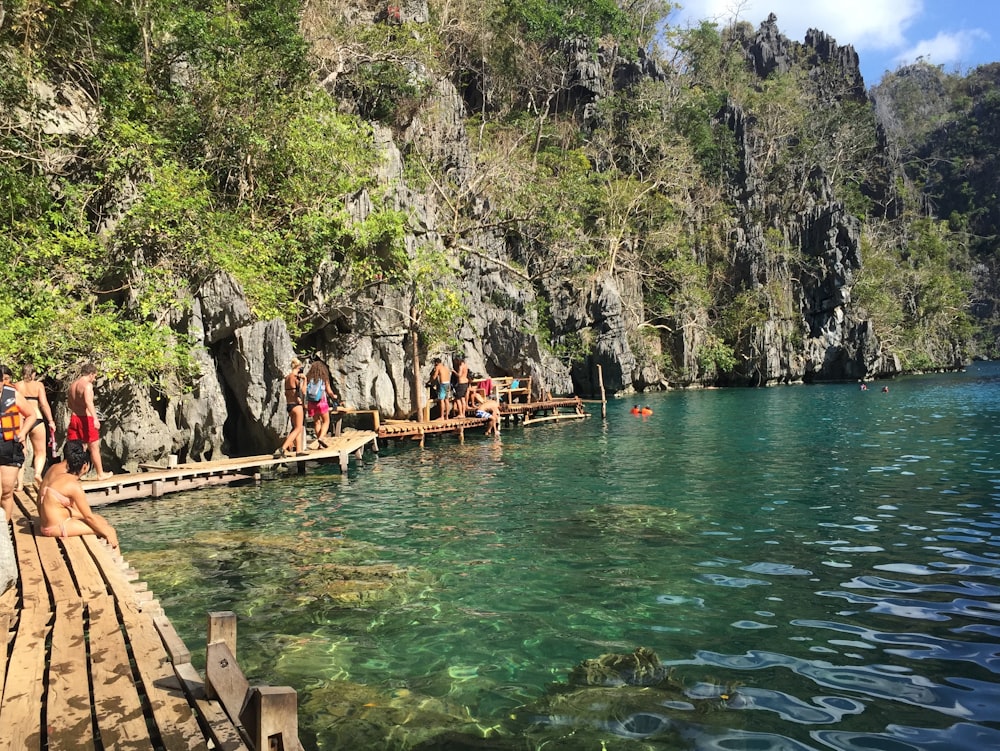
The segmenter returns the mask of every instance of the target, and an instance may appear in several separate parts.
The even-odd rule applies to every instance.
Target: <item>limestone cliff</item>
[[[99,384],[98,403],[107,416],[104,444],[109,468],[124,467],[178,453],[185,461],[272,450],[288,427],[281,380],[293,355],[327,361],[343,401],[394,418],[412,415],[426,397],[424,384],[433,356],[463,354],[475,374],[530,376],[536,393],[596,395],[602,384],[609,394],[715,384],[748,386],[883,377],[901,372],[900,357],[855,293],[866,266],[863,237],[871,221],[890,223],[902,215],[898,161],[873,116],[849,132],[857,141],[842,145],[828,113],[872,113],[854,50],[812,29],[801,44],[784,38],[773,15],[756,29],[741,24],[720,37],[739,56],[741,97],[729,94],[693,116],[702,145],[719,146],[711,174],[695,159],[677,161],[698,175],[680,187],[647,177],[669,159],[670,139],[632,142],[635,153],[619,154],[617,138],[637,115],[624,104],[610,114],[605,104],[643,90],[653,103],[641,125],[670,133],[681,128],[677,91],[696,84],[644,51],[574,35],[538,58],[564,62],[565,70],[532,69],[550,87],[547,101],[526,94],[517,115],[532,123],[519,137],[536,139],[533,162],[555,111],[563,118],[548,136],[559,137],[586,162],[588,178],[620,170],[612,184],[641,185],[636,194],[676,191],[668,210],[610,230],[609,216],[588,205],[560,253],[532,234],[522,217],[498,211],[506,196],[488,190],[491,172],[482,148],[485,112],[492,106],[489,72],[463,45],[458,22],[430,28],[435,17],[425,0],[390,6],[328,1],[309,4],[300,25],[315,62],[312,85],[327,90],[343,111],[371,121],[379,187],[354,191],[345,202],[351,223],[362,224],[385,202],[407,219],[402,244],[409,259],[430,253],[438,260],[431,286],[449,289],[460,299],[464,315],[446,342],[420,336],[416,287],[377,277],[357,292],[350,266],[323,255],[297,295],[299,321],[259,320],[240,282],[225,270],[196,277],[162,319],[177,338],[192,341],[199,374],[194,383],[160,383],[155,389],[121,380]],[[374,116],[354,73],[375,51],[334,43],[330,28],[363,28],[357,39],[395,38],[395,50],[450,34],[452,60],[436,67],[416,56],[391,60],[407,91],[418,92],[389,119]],[[46,104],[44,130],[84,140],[99,118],[87,92],[69,82],[33,93]],[[93,201],[93,232],[110,237],[144,188],[130,172]],[[120,285],[122,308],[136,310],[131,291],[149,283],[141,242]],[[962,362],[961,342],[941,340],[927,344],[928,360],[944,367]],[[47,154],[49,174],[72,173],[84,150],[65,146]],[[665,217],[674,222],[665,240],[641,263],[615,263],[616,253],[636,260]],[[170,59],[169,86],[183,90],[198,73],[185,59]],[[786,121],[783,96],[816,121],[816,128]],[[603,138],[610,145],[603,151],[583,148]],[[702,284],[697,294],[684,295],[689,280]],[[855,209],[866,201],[875,208],[864,218]],[[613,244],[612,261],[593,260]]]

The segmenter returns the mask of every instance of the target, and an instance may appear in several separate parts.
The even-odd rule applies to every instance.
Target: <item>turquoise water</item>
[[[429,440],[426,448],[393,444],[344,477],[334,468],[250,487],[217,489],[105,508],[129,560],[149,583],[191,648],[203,652],[206,611],[232,609],[239,615],[240,661],[252,679],[299,690],[303,741],[312,748],[438,748],[434,727],[491,737],[498,748],[881,749],[980,749],[1000,747],[1000,460],[1000,366],[979,363],[964,373],[906,378],[862,392],[852,384],[670,393],[641,397],[655,412],[646,418],[629,415],[633,401],[610,402],[605,422],[594,404],[590,420],[510,429],[499,442],[478,436]],[[639,646],[653,650],[671,671],[670,687],[599,689],[573,694],[566,684],[573,666],[606,653],[630,653]]]

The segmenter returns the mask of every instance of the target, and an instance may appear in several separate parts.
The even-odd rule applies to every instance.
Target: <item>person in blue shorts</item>
[[[431,381],[432,385],[436,385],[436,394],[439,405],[439,420],[444,420],[448,418],[450,414],[450,402],[449,398],[450,380],[451,371],[442,361],[440,358],[433,358],[434,368],[431,375]]]

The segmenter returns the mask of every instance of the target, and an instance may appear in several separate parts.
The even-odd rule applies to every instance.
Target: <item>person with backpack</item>
[[[339,398],[331,384],[331,376],[328,367],[321,360],[315,360],[310,366],[306,376],[306,407],[308,416],[313,420],[317,448],[329,448],[325,441],[330,425],[330,401],[337,405]]]

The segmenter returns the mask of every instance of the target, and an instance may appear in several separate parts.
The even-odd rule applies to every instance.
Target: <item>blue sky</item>
[[[867,87],[877,84],[885,72],[915,61],[919,57],[950,72],[962,72],[981,64],[1000,61],[1000,3],[995,0],[678,0],[681,9],[671,14],[670,23],[683,26],[694,25],[701,19],[708,19],[724,25],[736,18],[750,23],[756,28],[772,12],[776,15],[778,28],[788,38],[802,42],[808,28],[816,28],[829,34],[841,45],[853,45],[859,55],[861,69]]]

